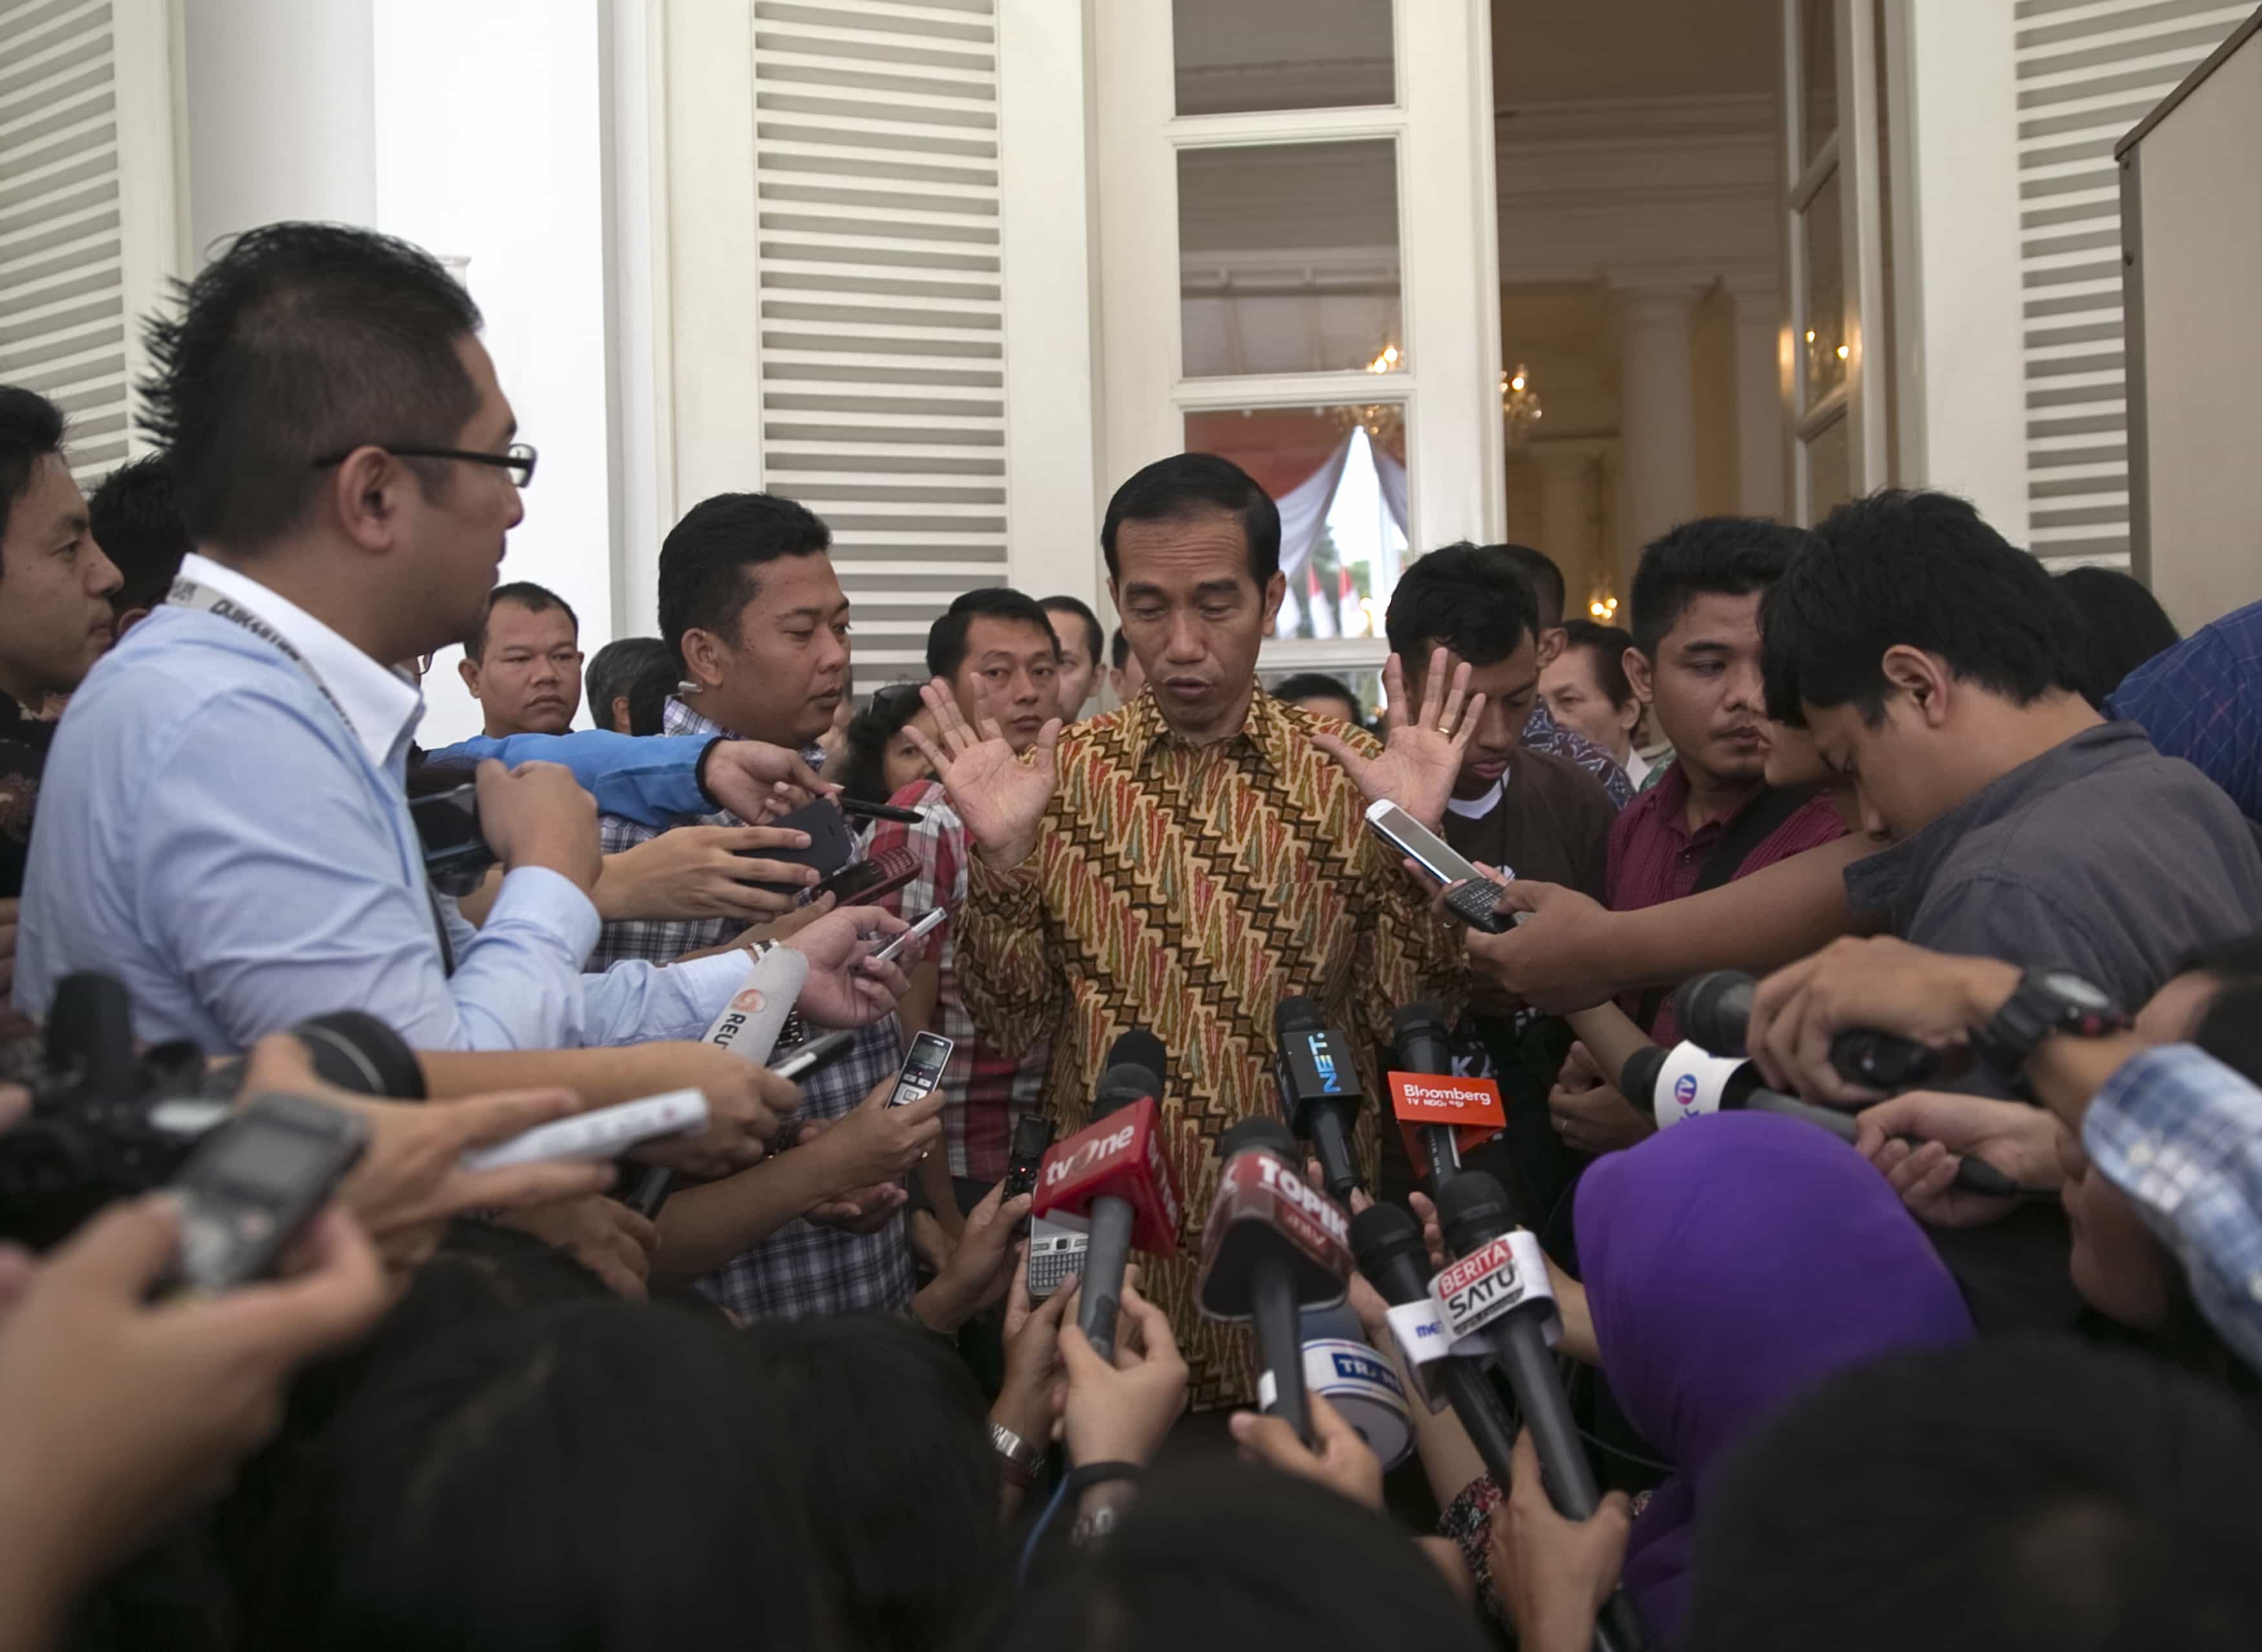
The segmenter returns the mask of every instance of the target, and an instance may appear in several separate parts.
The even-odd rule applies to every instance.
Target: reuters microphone
[[[1258,1347],[1260,1410],[1286,1419],[1307,1446],[1314,1440],[1306,1392],[1300,1316],[1301,1309],[1332,1306],[1344,1301],[1351,1266],[1348,1220],[1335,1202],[1306,1184],[1298,1171],[1296,1143],[1285,1125],[1261,1116],[1243,1120],[1222,1136],[1217,1191],[1205,1225],[1197,1302],[1205,1317],[1225,1321],[1254,1320]]]
[[[1826,1130],[1851,1145],[1859,1136],[1856,1115],[1770,1091],[1754,1064],[1734,1057],[1709,1055],[1691,1040],[1668,1050],[1651,1045],[1635,1050],[1628,1058],[1619,1078],[1620,1091],[1636,1108],[1648,1107],[1660,1129],[1706,1114],[1738,1110],[1761,1111],[1797,1118]],[[2021,1187],[1992,1165],[1972,1157],[1958,1159],[1954,1185],[1967,1191],[1995,1197],[2017,1196]]]
[[[1555,1312],[1538,1246],[1519,1221],[1497,1179],[1481,1172],[1464,1173],[1439,1194],[1437,1203],[1448,1246],[1459,1258],[1433,1280],[1430,1291],[1457,1339],[1481,1331],[1500,1361],[1534,1446],[1552,1505],[1566,1519],[1581,1522],[1593,1516],[1600,1499],[1597,1486],[1558,1374],[1546,1329]],[[1630,1599],[1618,1591],[1607,1602],[1596,1631],[1596,1645],[1624,1652],[1646,1645],[1646,1635]]]
[[[1128,1253],[1134,1247],[1158,1256],[1175,1253],[1181,1207],[1157,1126],[1163,1050],[1152,1034],[1135,1029],[1117,1038],[1095,1091],[1094,1122],[1049,1148],[1041,1162],[1031,1211],[1033,1217],[1071,1216],[1088,1219],[1090,1234],[1077,1324],[1098,1353],[1112,1361],[1118,1311]]]
[[[1756,983],[1752,976],[1733,970],[1719,970],[1692,977],[1679,989],[1675,999],[1676,1018],[1683,1036],[1715,1057],[1746,1057],[1746,1038]],[[1831,1064],[1846,1081],[1890,1092],[1927,1083],[1940,1073],[1943,1064],[1940,1053],[1913,1041],[1882,1032],[1848,1028],[1832,1038]]]
[[[1276,1068],[1284,1115],[1295,1137],[1312,1143],[1328,1192],[1344,1203],[1360,1186],[1351,1151],[1351,1135],[1361,1099],[1349,1039],[1327,1027],[1308,999],[1293,995],[1281,1000],[1275,1011]]]

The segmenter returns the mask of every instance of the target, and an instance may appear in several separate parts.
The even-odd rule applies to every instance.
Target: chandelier
[[[1502,409],[1507,423],[1507,436],[1510,445],[1521,446],[1531,438],[1531,427],[1545,415],[1540,398],[1533,386],[1527,366],[1520,363],[1510,372],[1503,371],[1500,379]]]

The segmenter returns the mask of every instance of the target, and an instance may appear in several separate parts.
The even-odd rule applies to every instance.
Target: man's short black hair
[[[638,637],[617,639],[600,648],[585,667],[585,696],[598,729],[612,728],[611,718],[614,701],[629,694],[631,683],[645,668],[659,661],[674,669],[674,653],[660,638]]]
[[[759,592],[759,567],[774,559],[829,552],[832,541],[828,526],[800,502],[768,493],[731,493],[713,496],[694,506],[668,533],[660,549],[658,615],[664,640],[680,659],[684,632],[696,628],[734,638],[742,611]]]
[[[1075,596],[1063,594],[1048,596],[1041,600],[1040,606],[1047,614],[1073,615],[1082,622],[1087,638],[1086,653],[1096,665],[1102,654],[1105,633],[1098,617],[1089,606]]]
[[[2036,559],[2010,545],[1965,500],[1937,492],[1893,489],[1841,504],[1824,521],[1770,593],[1763,616],[1762,667],[1769,717],[1789,724],[1803,721],[1802,703],[1826,708],[1853,703],[1867,722],[1880,719],[1888,691],[1882,662],[1886,649],[1905,645],[1940,657],[1955,676],[2024,707],[2050,691],[2078,684],[2079,617]]]
[[[663,644],[664,652],[641,666],[625,688],[630,734],[641,737],[663,733],[666,703],[675,695],[683,679],[682,665],[675,650]]]
[[[578,638],[578,617],[569,604],[555,593],[532,581],[516,581],[498,585],[490,591],[479,627],[465,643],[465,655],[475,663],[483,662],[489,619],[497,605],[506,601],[536,614],[562,610]]]
[[[1123,523],[1172,523],[1202,514],[1221,513],[1238,517],[1247,551],[1249,574],[1261,592],[1279,570],[1280,529],[1278,507],[1256,481],[1229,459],[1207,453],[1181,453],[1154,462],[1137,472],[1117,489],[1107,505],[1101,532],[1102,549],[1111,578],[1120,578],[1117,546],[1119,530]]]
[[[2080,620],[2081,633],[2074,651],[2079,671],[2078,689],[2093,708],[2102,712],[2107,701],[2126,676],[2181,639],[2173,622],[2149,588],[2126,572],[2085,565],[2055,575],[2054,583],[2072,605]]]
[[[1596,684],[1613,707],[1621,709],[1636,696],[1624,667],[1624,652],[1635,645],[1632,634],[1622,628],[1579,618],[1566,623],[1567,650],[1587,650],[1594,660]]]
[[[90,531],[99,547],[120,573],[123,582],[110,598],[115,614],[153,608],[166,598],[184,559],[194,548],[176,506],[169,465],[162,455],[152,455],[119,465],[105,477],[87,501]]]
[[[1867,1365],[1836,1378],[1783,1411],[1740,1447],[1706,1484],[1689,1566],[1690,1595],[1679,1642],[1684,1652],[1886,1652],[2081,1648],[2086,1652],[2225,1652],[2262,1645],[2262,1569],[2254,1565],[2253,1493],[2262,1466],[2254,1425],[2233,1397],[2159,1361],[2063,1337],[2012,1334]]]
[[[1559,566],[1545,553],[1535,548],[1516,544],[1505,544],[1495,547],[1526,581],[1534,596],[1539,629],[1551,629],[1563,624],[1567,596],[1566,581]]]
[[[1433,551],[1406,566],[1393,592],[1385,620],[1389,646],[1409,676],[1427,670],[1430,651],[1441,644],[1474,667],[1487,667],[1507,658],[1529,637],[1536,639],[1541,625],[1532,587],[1506,545],[1479,546],[1465,541]]]
[[[1003,587],[977,588],[961,594],[931,626],[925,649],[928,675],[951,680],[966,658],[971,624],[978,617],[1032,625],[1050,643],[1056,660],[1059,650],[1044,607],[1020,591]]]
[[[142,426],[169,454],[182,516],[193,538],[247,554],[273,541],[296,523],[325,480],[316,462],[368,444],[451,447],[478,406],[478,392],[457,350],[482,321],[468,292],[427,252],[398,239],[342,225],[284,222],[247,231],[180,290],[181,314],[151,320],[147,329],[154,371],[142,385]],[[444,461],[406,460],[435,494],[447,482]]]
[[[1629,624],[1635,646],[1654,664],[1662,641],[1697,595],[1741,596],[1772,588],[1810,539],[1805,530],[1769,519],[1749,516],[1712,516],[1680,523],[1646,546],[1631,586]]]
[[[65,425],[62,413],[52,401],[31,389],[13,386],[0,386],[0,540],[4,540],[14,503],[27,489],[40,460],[61,451]]]
[[[1338,678],[1322,672],[1307,672],[1293,675],[1272,685],[1270,691],[1272,697],[1282,702],[1294,702],[1315,698],[1340,698],[1352,708],[1352,721],[1357,722],[1364,713],[1357,695],[1349,685]]]
[[[1127,636],[1122,627],[1119,624],[1113,631],[1109,646],[1111,667],[1117,671],[1126,669],[1130,653]]]

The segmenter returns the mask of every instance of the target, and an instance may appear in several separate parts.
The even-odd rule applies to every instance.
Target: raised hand
[[[1342,764],[1371,802],[1389,799],[1434,831],[1440,824],[1468,745],[1486,704],[1485,695],[1466,693],[1472,668],[1442,646],[1432,652],[1419,711],[1409,718],[1402,665],[1394,653],[1386,662],[1383,678],[1388,702],[1384,713],[1385,751],[1379,758],[1368,759],[1332,731],[1315,733],[1313,740]]]
[[[939,677],[921,688],[921,699],[938,721],[939,743],[907,724],[905,730],[929,761],[984,862],[996,870],[1007,870],[1027,859],[1035,848],[1042,819],[1056,783],[1055,755],[1063,724],[1057,718],[1046,721],[1026,762],[1015,754],[995,718],[987,714],[982,686],[976,682],[978,731],[968,725],[946,681]]]

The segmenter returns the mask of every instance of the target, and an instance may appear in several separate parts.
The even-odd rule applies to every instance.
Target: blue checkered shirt
[[[2145,1051],[2126,1062],[2096,1093],[2083,1121],[2083,1145],[2096,1169],[2131,1201],[2146,1223],[2179,1259],[2203,1316],[2250,1368],[2262,1371],[2262,1088],[2193,1045],[2167,1045]]]
[[[1622,809],[1631,802],[1636,791],[1623,767],[1603,749],[1554,719],[1542,703],[1536,700],[1524,729],[1522,742],[1526,748],[1564,758],[1594,776],[1602,783],[1614,807]]]
[[[898,1310],[910,1302],[915,1287],[904,1218],[900,1215],[876,1233],[861,1236],[796,1219],[696,1284],[703,1294],[743,1317],[790,1318],[861,1309]],[[834,1120],[846,1115],[898,1066],[904,1050],[900,1023],[893,1014],[861,1032],[848,1051],[803,1079],[800,1121]],[[730,941],[742,928],[735,920],[725,919],[692,921],[625,920],[605,924],[588,968],[599,969],[621,959],[662,961]],[[657,830],[617,815],[600,818],[602,847],[609,855],[657,836]],[[666,734],[724,735],[729,732],[672,697],[665,706],[663,729]],[[686,824],[743,825],[729,812],[717,812]],[[802,754],[814,768],[823,762],[822,750],[812,747]]]
[[[2107,701],[2107,715],[2142,725],[2158,751],[2191,762],[2230,795],[2249,819],[2262,825],[2262,714],[2257,714],[2257,696],[2262,694],[2262,601],[2218,619],[2130,673]]]

